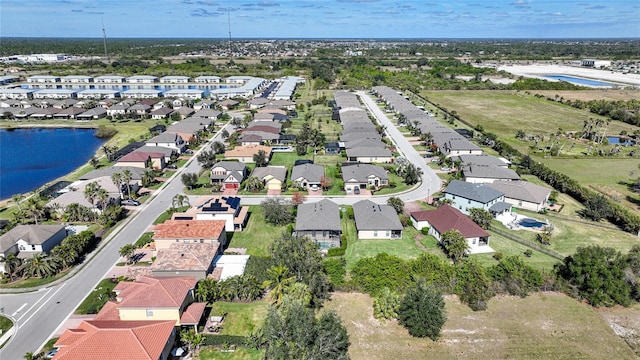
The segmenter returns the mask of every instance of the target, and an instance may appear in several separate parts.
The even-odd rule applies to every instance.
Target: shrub
[[[429,227],[425,227],[421,229],[421,233],[426,236],[427,235],[429,235],[429,230],[431,229]]]

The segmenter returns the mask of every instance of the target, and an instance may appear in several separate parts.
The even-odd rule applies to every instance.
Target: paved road
[[[183,187],[179,176],[185,172],[198,172],[200,167],[195,159],[197,154],[143,205],[136,209],[137,214],[119,227],[109,238],[109,243],[81,270],[73,277],[61,284],[30,293],[20,294],[8,294],[0,296],[0,307],[4,308],[4,314],[12,317],[18,324],[17,333],[0,352],[0,359],[5,360],[22,359],[25,353],[38,350],[65,321],[100,280],[111,275],[107,273],[119,259],[119,250],[123,245],[135,242],[147,229],[157,217],[171,205],[173,197],[182,191]],[[371,98],[364,92],[356,93],[381,124],[386,126],[387,132],[407,159],[423,169],[422,182],[415,188],[398,196],[404,201],[412,201],[426,198],[439,190],[441,182],[437,175],[426,165],[424,160]],[[330,198],[339,204],[351,205],[364,198],[356,196],[337,196]],[[258,204],[264,200],[264,196],[245,196],[241,203],[249,205]],[[376,196],[368,198],[378,203],[385,203],[389,196]],[[220,132],[202,150],[210,148],[210,143],[220,139]],[[309,202],[319,201],[322,197],[308,197]],[[231,126],[227,125],[228,132],[232,131]]]
[[[25,353],[37,351],[65,321],[103,277],[111,276],[107,273],[119,259],[119,250],[123,245],[135,242],[147,229],[157,217],[171,205],[173,197],[182,191],[183,187],[180,177],[181,172],[197,172],[199,168],[195,154],[185,166],[174,175],[171,179],[144,204],[136,209],[136,214],[132,217],[108,238],[109,242],[87,265],[74,276],[61,284],[32,293],[18,294],[4,294],[0,296],[0,307],[4,308],[4,314],[12,317],[18,324],[17,333],[0,352],[0,359],[7,360],[22,359]],[[220,131],[210,142],[220,139]],[[210,144],[202,149],[209,148]]]

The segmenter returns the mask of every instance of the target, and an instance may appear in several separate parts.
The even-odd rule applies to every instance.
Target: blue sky
[[[575,38],[640,37],[640,0],[453,0],[449,1],[419,0],[166,0],[0,0],[0,36],[51,37],[102,37],[101,19],[103,19],[108,37],[191,37],[228,38],[227,8],[231,19],[232,37],[287,38]]]

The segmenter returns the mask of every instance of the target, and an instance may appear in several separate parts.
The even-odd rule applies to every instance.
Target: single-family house
[[[225,221],[219,220],[180,220],[172,219],[156,225],[153,228],[154,233],[153,238],[155,245],[155,249],[158,250],[165,248],[169,248],[172,243],[195,243],[208,244],[216,242],[224,246],[226,242]]]
[[[94,320],[106,320],[127,322],[132,321],[172,321],[175,326],[188,327],[197,331],[197,327],[202,317],[206,304],[194,302],[194,291],[197,281],[195,277],[190,276],[153,278],[155,277],[142,276],[137,281],[120,281],[113,290],[116,295],[115,301],[108,301],[97,315]]]
[[[445,199],[450,199],[452,202],[452,206],[456,208],[465,214],[469,214],[469,210],[472,208],[480,208],[489,211],[494,206],[500,203],[504,203],[504,193],[489,187],[481,183],[471,183],[458,180],[451,180],[447,187],[444,191]]]
[[[166,167],[165,154],[158,152],[144,152],[136,150],[118,159],[114,166],[123,166],[143,168],[163,169]]]
[[[213,120],[220,118],[222,114],[221,112],[214,109],[201,109],[193,114],[193,117],[198,118],[214,119]]]
[[[272,148],[268,146],[258,145],[249,145],[245,146],[236,146],[234,149],[225,151],[224,155],[225,159],[236,159],[240,162],[247,163],[254,163],[253,157],[259,153],[259,151],[264,151],[267,161],[271,160],[272,152]]]
[[[480,155],[460,155],[452,158],[455,160],[460,160],[463,165],[469,165],[471,164],[487,166],[494,166],[508,168],[511,163],[510,161],[504,158],[500,158],[485,154]]]
[[[334,155],[339,154],[341,150],[340,148],[340,144],[337,142],[326,142],[324,146],[326,155]]]
[[[416,229],[421,230],[426,227],[429,228],[429,234],[433,236],[440,242],[442,241],[442,234],[451,230],[457,230],[467,241],[470,253],[489,252],[493,251],[489,246],[490,234],[457,209],[445,204],[434,210],[412,212],[410,215],[412,223]]]
[[[215,102],[212,100],[203,100],[193,105],[193,109],[197,111],[204,109],[215,109]]]
[[[131,106],[123,102],[119,103],[112,106],[107,109],[106,110],[107,115],[112,117],[119,116],[123,116],[127,114],[128,110]]]
[[[240,102],[230,99],[226,99],[221,101],[217,104],[224,110],[227,111],[232,109],[236,107],[239,103]]]
[[[504,167],[498,166],[482,165],[470,164],[462,167],[462,174],[464,181],[472,183],[489,183],[500,180],[508,180],[506,181],[520,180],[519,175],[514,170]]]
[[[402,237],[402,233],[403,227],[396,212],[393,207],[385,204],[380,205],[368,200],[362,200],[353,204],[353,210],[355,221],[358,239],[397,239]]]
[[[203,279],[213,272],[215,258],[220,252],[220,247],[218,243],[205,244],[193,243],[172,243],[169,248],[160,249],[156,254],[156,258],[150,268],[152,276],[157,278],[181,276],[195,277],[197,281]]]
[[[528,182],[519,180],[515,181],[507,181],[499,180],[492,183],[486,183],[485,185],[503,193],[505,202],[517,208],[535,211],[541,211],[546,207],[551,191],[551,189]]]
[[[128,170],[131,175],[131,179],[130,184],[133,185],[134,184],[140,186],[142,182],[143,175],[146,170],[142,168],[137,167],[117,166],[112,166],[108,167],[102,167],[91,171],[87,173],[80,176],[78,180],[92,180],[105,177],[110,179],[113,174],[118,173],[122,174],[123,171]]]
[[[298,205],[296,220],[294,231],[294,236],[301,237],[308,237],[322,250],[341,246],[341,240],[342,230],[340,218],[340,209],[337,204],[327,199],[324,199],[318,202],[302,204]]]
[[[179,154],[183,153],[186,149],[186,144],[182,137],[175,133],[164,132],[146,141],[146,144],[150,146],[155,146],[171,148],[176,150]]]
[[[76,115],[76,119],[79,120],[87,120],[98,119],[106,117],[107,112],[105,108],[100,107],[97,107],[90,109],[80,114]]]
[[[292,168],[291,177],[291,181],[293,186],[298,187],[304,189],[308,189],[312,186],[320,187],[322,179],[325,173],[324,171],[324,167],[322,166],[309,163],[297,165]]]
[[[62,241],[67,235],[64,225],[17,225],[17,226],[0,236],[0,260],[5,257],[11,254],[17,254],[20,258],[30,257],[36,254],[43,253],[47,253]],[[5,263],[0,261],[0,273],[5,273]]]
[[[369,163],[393,163],[393,155],[391,151],[385,148],[377,147],[357,147],[355,148],[347,148],[346,153],[348,161],[352,162]]]
[[[346,193],[351,193],[354,188],[364,189],[368,187],[373,187],[378,188],[389,184],[389,179],[385,169],[376,165],[356,163],[357,164],[348,164],[346,163],[342,165],[342,176],[344,183]]]
[[[170,117],[174,110],[172,108],[166,107],[160,107],[160,108],[153,110],[150,114],[152,119],[160,120],[163,119]]]
[[[248,171],[246,166],[244,163],[233,161],[221,161],[212,166],[210,177],[212,184],[221,184],[222,188],[227,189],[239,189],[242,182],[247,177]]]
[[[66,329],[53,346],[59,350],[55,355],[55,360],[84,360],[101,358],[108,359],[142,359],[169,360],[171,350],[174,345],[176,336],[175,324],[171,321],[113,321],[85,320],[80,323],[77,328]]]
[[[214,197],[202,200],[189,209],[184,213],[174,215],[174,218],[186,219],[209,220],[223,220],[225,224],[225,231],[231,232],[234,231],[241,231],[245,227],[248,220],[248,207],[244,207],[240,205],[241,198],[233,196],[224,196],[220,197]]]
[[[57,119],[74,119],[79,115],[85,112],[85,109],[84,109],[80,107],[71,106],[61,110],[61,111],[55,114],[54,113],[54,118]]]
[[[251,175],[261,180],[264,185],[265,189],[270,190],[278,190],[282,189],[283,185],[286,184],[287,170],[285,166],[268,166],[264,167],[256,167],[253,171]]]
[[[186,107],[184,106],[177,109],[174,109],[174,111],[180,115],[181,119],[184,119],[192,115],[195,111],[195,110],[189,107]]]

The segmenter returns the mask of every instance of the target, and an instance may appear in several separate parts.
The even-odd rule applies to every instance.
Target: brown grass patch
[[[633,352],[592,308],[559,293],[537,293],[525,298],[503,296],[492,299],[487,310],[482,312],[474,312],[459,302],[455,296],[448,296],[446,300],[447,320],[440,339],[435,342],[428,339],[412,338],[405,329],[395,321],[378,322],[372,315],[372,298],[367,295],[355,293],[335,293],[325,307],[337,311],[348,330],[351,342],[349,353],[352,359],[509,359],[632,359],[636,358]]]
[[[570,91],[539,90],[531,91],[534,93],[543,95],[547,97],[555,98],[555,95],[562,97],[566,100],[573,100],[571,101],[579,100],[583,101],[596,100],[608,100],[612,101],[625,100],[623,101],[640,98],[640,90],[633,90],[597,89],[592,90]]]

